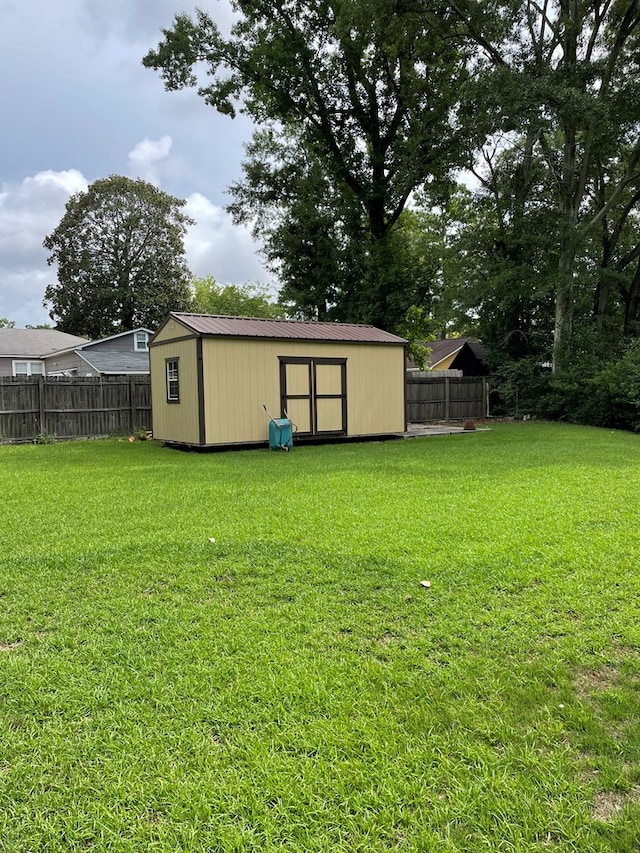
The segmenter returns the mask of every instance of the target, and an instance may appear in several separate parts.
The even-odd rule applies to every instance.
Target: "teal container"
[[[293,445],[293,435],[292,422],[288,419],[282,418],[280,419],[272,419],[269,424],[269,445],[270,449],[282,449],[289,450]]]

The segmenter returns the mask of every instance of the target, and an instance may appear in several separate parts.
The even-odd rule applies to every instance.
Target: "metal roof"
[[[273,319],[252,318],[171,312],[170,316],[194,332],[201,335],[281,339],[294,339],[303,340],[401,344],[406,343],[405,339],[369,325]]]
[[[0,357],[35,358],[40,358],[65,348],[70,348],[86,343],[88,339],[51,329],[28,329],[4,328],[0,331]]]

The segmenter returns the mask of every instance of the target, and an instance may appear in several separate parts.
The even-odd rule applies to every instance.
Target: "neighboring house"
[[[430,350],[427,361],[427,371],[461,370],[463,376],[479,376],[486,375],[488,371],[486,360],[487,353],[485,347],[477,340],[467,337],[444,339],[431,341],[425,344]],[[416,369],[416,365],[412,362],[408,362],[408,369]]]
[[[47,375],[46,360],[49,355],[64,348],[68,348],[86,344],[87,339],[51,329],[33,329],[1,328],[0,333],[0,376],[34,376]]]
[[[153,332],[145,327],[115,335],[96,341],[82,341],[80,344],[62,349],[48,355],[45,361],[47,374],[51,376],[89,376],[133,374],[149,374],[149,356],[148,343]]]
[[[297,438],[348,438],[402,433],[405,429],[405,340],[371,326],[171,313],[150,341],[151,387],[154,437],[173,444],[204,447],[267,442],[270,418],[288,417],[297,425]]]

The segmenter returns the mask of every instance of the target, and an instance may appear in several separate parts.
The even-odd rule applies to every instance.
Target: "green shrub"
[[[640,432],[640,341],[633,341],[618,360],[595,366],[590,358],[578,362],[571,368],[556,376],[549,377],[546,387],[533,403],[532,412],[538,416],[551,420],[558,420]]]

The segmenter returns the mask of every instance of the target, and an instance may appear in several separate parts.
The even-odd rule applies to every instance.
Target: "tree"
[[[284,309],[270,299],[267,287],[253,284],[237,285],[219,285],[212,276],[197,278],[192,281],[193,295],[192,310],[198,313],[221,315],[267,318],[279,318],[284,316]]]
[[[45,238],[43,245],[51,253],[47,263],[58,266],[58,283],[50,285],[45,290],[44,305],[51,308],[49,315],[59,330],[95,339],[142,326],[156,328],[170,310],[188,310],[191,305],[189,285],[190,274],[185,261],[183,240],[187,226],[193,222],[182,210],[185,202],[161,191],[147,182],[114,175],[92,183],[86,191],[75,194],[67,202],[65,214],[56,229]]]
[[[520,175],[526,182],[528,169],[542,163],[553,191],[554,231],[549,239],[548,254],[556,259],[550,272],[555,295],[554,322],[554,369],[570,363],[579,255],[601,221],[631,187],[639,187],[640,135],[636,112],[640,94],[638,79],[638,37],[640,33],[640,2],[634,0],[549,0],[505,0],[491,5],[482,0],[450,0],[450,7],[457,14],[468,37],[475,41],[484,57],[476,60],[481,82],[473,98],[478,114],[485,117],[487,131],[516,132],[522,141]],[[622,166],[604,194],[588,196],[597,169],[618,160]]]
[[[386,294],[396,289],[392,275],[382,265],[388,253],[377,249],[396,224],[413,190],[428,180],[446,181],[450,169],[465,161],[465,138],[455,107],[467,72],[457,33],[459,23],[444,4],[408,4],[402,0],[274,0],[236,0],[235,9],[242,14],[226,40],[208,14],[199,10],[194,17],[176,15],[172,29],[163,30],[164,40],[144,57],[143,64],[160,72],[169,91],[198,85],[198,72],[205,68],[208,81],[197,90],[209,105],[232,117],[239,107],[272,134],[276,142],[292,143],[302,161],[307,160],[342,203],[337,216],[356,225],[369,244],[362,247],[358,256],[373,259],[364,266],[364,277],[347,282],[365,293],[353,302],[368,315],[359,317],[384,326],[393,324],[386,306]],[[300,225],[305,239],[317,239],[325,221],[316,218],[309,229],[297,212],[305,200],[300,188],[308,181],[305,175],[293,197],[282,194],[276,182],[271,185],[271,203],[282,215],[276,227],[287,221]],[[300,290],[305,286],[302,268],[286,283]],[[262,177],[276,179],[281,167],[278,160]],[[322,256],[318,252],[308,257],[308,268],[313,270]],[[248,217],[252,200],[250,191],[242,202]],[[339,236],[353,245],[353,234],[345,231]]]
[[[249,145],[243,167],[246,177],[229,188],[234,199],[229,208],[235,222],[251,227],[255,238],[261,242],[267,265],[281,283],[280,300],[289,314],[305,319],[361,321],[369,319],[359,305],[367,258],[371,244],[361,210],[350,193],[331,181],[318,159],[308,152],[295,134],[269,128],[256,131]]]
[[[15,321],[11,321],[4,317],[0,317],[0,328],[14,328],[15,326]]]

